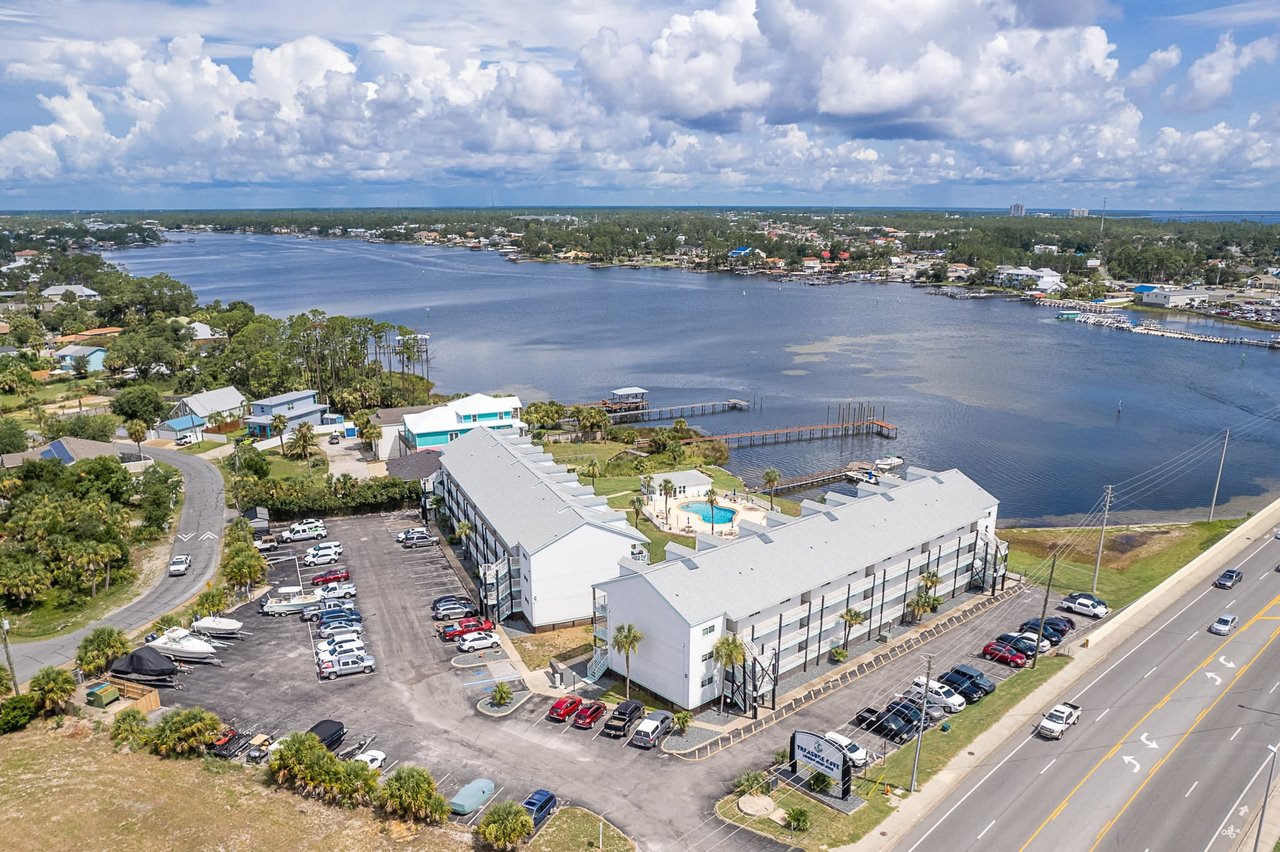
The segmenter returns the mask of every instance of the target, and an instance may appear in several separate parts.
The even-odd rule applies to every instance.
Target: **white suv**
[[[168,566],[168,576],[179,576],[186,575],[191,564],[191,556],[183,554],[174,556],[171,560]]]
[[[304,566],[309,567],[332,564],[336,563],[343,554],[343,548],[341,542],[334,542],[314,545],[306,551],[303,561]]]

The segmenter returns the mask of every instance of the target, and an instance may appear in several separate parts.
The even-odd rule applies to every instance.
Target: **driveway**
[[[321,436],[320,445],[327,455],[331,474],[336,478],[344,474],[348,474],[358,479],[365,479],[370,477],[369,465],[362,458],[363,442],[357,438],[342,438],[339,444],[333,445],[329,444],[327,436]]]
[[[156,460],[172,465],[180,471],[184,482],[184,504],[178,520],[172,554],[186,553],[192,556],[192,566],[186,576],[170,578],[163,573],[155,584],[132,602],[118,609],[91,625],[67,635],[34,642],[10,643],[17,679],[24,682],[43,666],[63,664],[73,659],[78,644],[92,628],[104,625],[118,627],[128,632],[148,625],[161,615],[177,607],[200,592],[216,572],[221,539],[227,520],[222,475],[206,460],[179,452],[148,447],[146,452]],[[121,444],[132,450],[134,444]]]

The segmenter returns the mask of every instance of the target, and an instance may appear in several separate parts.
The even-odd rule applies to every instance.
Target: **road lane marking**
[[[1199,713],[1194,722],[1188,729],[1160,760],[1152,768],[1139,786],[1111,820],[1107,822],[1097,836],[1091,850],[1097,847],[1128,808],[1162,767],[1186,740],[1202,721],[1230,691],[1238,681],[1260,657],[1264,654],[1280,635],[1280,626],[1277,626],[1263,647],[1240,668],[1225,689],[1221,691],[1211,704]]]
[[[1195,638],[1198,634],[1198,631],[1188,636],[1188,637],[1186,641],[1190,641]]]
[[[1226,608],[1227,608],[1229,611],[1232,606],[1234,606],[1237,601],[1234,598],[1232,601],[1227,604]]]
[[[1229,741],[1234,741],[1237,735],[1242,731],[1242,727],[1238,727],[1233,733],[1229,739]]]
[[[1158,666],[1155,666],[1143,676],[1144,680],[1157,670]]]
[[[1045,819],[1039,825],[1032,834],[1020,848],[1018,852],[1024,852],[1042,832],[1046,826],[1060,815],[1074,796],[1094,774],[1116,754],[1124,744],[1155,712],[1160,709],[1198,672],[1213,661],[1233,639],[1241,635],[1266,612],[1280,602],[1280,596],[1277,596],[1254,616],[1232,637],[1227,637],[1166,694],[1160,701],[1143,715],[1076,784]],[[1218,696],[1226,695],[1225,691]]]
[[[1042,775],[1056,762],[1057,758],[1054,758],[1037,774]]]
[[[1111,707],[1108,707],[1099,715],[1095,721],[1097,722],[1101,721],[1106,714],[1110,712]]]
[[[1184,799],[1185,798],[1189,797],[1192,792],[1198,785],[1198,779],[1191,786],[1184,795]]]
[[[1277,688],[1280,687],[1280,682],[1277,682],[1269,691],[1268,693],[1269,695],[1274,693]]]
[[[995,824],[996,820],[993,819],[983,830],[979,835],[978,834],[976,840],[981,840],[982,838],[989,830]]]
[[[1263,770],[1266,769],[1271,757],[1269,756],[1262,760],[1254,774],[1241,792],[1235,802],[1228,810],[1222,821],[1206,846],[1204,852],[1209,852],[1218,838],[1224,835],[1224,830],[1246,794]],[[1225,835],[1234,839],[1235,833]]]

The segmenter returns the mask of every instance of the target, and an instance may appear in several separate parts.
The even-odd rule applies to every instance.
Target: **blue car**
[[[494,782],[488,779],[483,778],[474,780],[466,785],[450,800],[449,805],[452,812],[459,815],[467,815],[482,807],[485,803],[494,793]]]
[[[533,820],[535,828],[540,826],[551,814],[559,803],[555,794],[545,789],[537,789],[524,800],[523,806]]]

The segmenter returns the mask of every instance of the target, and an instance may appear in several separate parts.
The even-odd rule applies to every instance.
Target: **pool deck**
[[[703,496],[686,496],[670,502],[670,519],[664,515],[664,498],[659,496],[645,503],[645,513],[654,524],[664,531],[681,535],[712,534],[712,525],[695,513],[681,510],[679,506],[683,503],[705,501]],[[768,513],[767,505],[758,504],[749,494],[721,494],[716,501],[717,508],[733,510],[738,514],[727,524],[716,523],[714,530],[715,537],[736,538],[738,534],[737,523],[742,520],[761,523]]]

